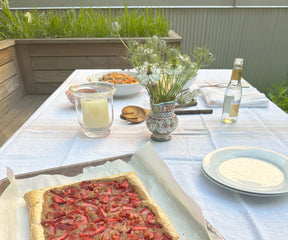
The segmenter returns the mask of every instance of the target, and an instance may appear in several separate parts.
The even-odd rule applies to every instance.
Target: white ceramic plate
[[[116,90],[115,96],[128,96],[136,94],[144,88],[140,83],[134,83],[132,84],[116,84],[117,89]],[[115,72],[121,72],[129,74],[133,76],[137,76],[137,73],[130,71],[122,71],[114,70],[116,71],[110,70],[112,71],[105,71],[97,72],[89,76],[88,79],[90,82],[89,78],[93,82],[99,81],[99,78],[108,73]]]
[[[233,147],[229,147],[216,150],[211,152],[205,156],[202,162],[202,169],[205,175],[214,182],[223,187],[246,194],[261,196],[274,196],[288,193],[288,157],[270,150],[259,148],[243,146],[237,146]]]

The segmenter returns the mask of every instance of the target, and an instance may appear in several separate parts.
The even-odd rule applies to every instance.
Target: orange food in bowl
[[[108,73],[99,78],[99,81],[102,81],[114,84],[128,84],[139,83],[139,81],[136,77],[126,73],[120,72],[110,72],[112,73]]]

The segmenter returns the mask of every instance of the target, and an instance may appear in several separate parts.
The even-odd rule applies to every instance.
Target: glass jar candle
[[[94,138],[99,138],[107,136],[110,132],[110,128],[113,122],[114,117],[113,106],[113,96],[116,90],[115,86],[111,84],[96,82],[98,83],[90,83],[75,85],[70,86],[69,90],[74,97],[76,103],[74,103],[77,114],[78,121],[81,127],[84,134],[89,137]]]

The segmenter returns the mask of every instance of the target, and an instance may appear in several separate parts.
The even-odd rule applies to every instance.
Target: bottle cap
[[[243,58],[235,58],[234,61],[234,66],[242,67],[243,65]]]

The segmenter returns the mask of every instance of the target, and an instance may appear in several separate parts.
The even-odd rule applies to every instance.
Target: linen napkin
[[[243,107],[260,107],[265,108],[263,107],[268,107],[269,100],[266,98],[265,94],[261,93],[255,88],[250,86],[249,88],[243,88],[242,91],[242,98],[240,106]],[[215,108],[224,106],[223,105],[224,100],[224,96],[226,89],[227,88],[213,87],[202,87],[201,90],[202,96],[206,103],[209,107],[215,107]]]
[[[205,101],[208,107],[215,107],[215,108],[223,106],[225,90],[230,80],[232,70],[220,70],[210,69],[212,70],[199,71],[194,87],[195,87],[201,90],[202,97]],[[242,90],[242,94],[241,107],[268,107],[269,100],[266,98],[265,94],[261,93],[255,88],[249,84],[246,80],[242,78],[241,80]]]
[[[231,71],[220,72],[215,70],[215,74],[208,75],[204,73],[201,73],[201,78],[197,81],[196,86],[201,89],[202,98],[204,99],[208,107],[222,107],[223,105],[226,88],[230,80]],[[269,100],[266,98],[265,94],[261,93],[255,88],[250,85],[246,80],[242,78],[241,80],[242,88],[242,94],[241,107],[268,107]]]

